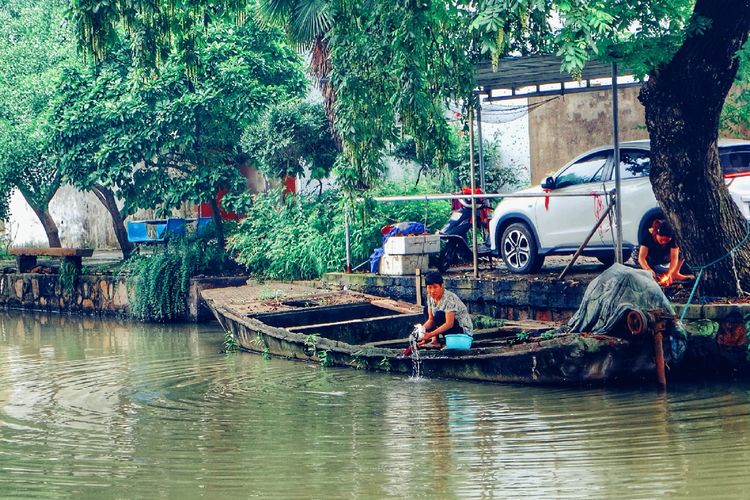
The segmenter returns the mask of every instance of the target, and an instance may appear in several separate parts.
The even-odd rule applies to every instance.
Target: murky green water
[[[218,355],[222,334],[216,327],[175,326],[165,327],[62,317],[40,317],[0,314],[0,498],[326,498],[587,497],[591,498],[750,497],[750,384],[675,387],[664,397],[650,389],[572,389],[487,385],[448,381],[414,381],[406,378],[259,358],[252,354]]]

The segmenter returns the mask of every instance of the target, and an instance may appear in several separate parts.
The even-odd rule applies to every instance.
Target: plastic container
[[[451,334],[445,336],[446,344],[445,348],[448,349],[466,350],[470,349],[473,340],[472,336],[465,334]]]

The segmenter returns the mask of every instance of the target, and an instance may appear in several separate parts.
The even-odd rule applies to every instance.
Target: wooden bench
[[[90,257],[93,253],[93,249],[87,248],[32,248],[24,247],[22,248],[13,248],[9,250],[9,253],[16,256],[18,269],[18,273],[27,273],[37,265],[37,257],[41,256],[56,257],[61,258],[65,261],[73,263],[80,271],[82,264],[82,257]]]

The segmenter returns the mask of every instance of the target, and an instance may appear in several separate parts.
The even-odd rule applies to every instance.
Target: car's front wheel
[[[514,273],[524,274],[536,272],[542,267],[544,260],[544,256],[538,254],[538,250],[536,242],[532,232],[525,223],[514,223],[506,228],[501,237],[499,248],[500,248],[502,257],[509,270]]]

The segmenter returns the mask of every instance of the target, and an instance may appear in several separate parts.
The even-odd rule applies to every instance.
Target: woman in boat
[[[432,347],[439,348],[444,345],[444,336],[448,334],[456,334],[463,333],[472,336],[473,324],[467,306],[452,292],[445,290],[442,275],[438,272],[431,272],[425,275],[425,282],[428,296],[427,315],[427,320],[423,325],[425,332],[418,345],[422,347]]]
[[[673,232],[669,222],[663,219],[657,219],[650,227],[646,227],[639,236],[639,246],[633,257],[637,266],[650,272],[654,278],[661,286],[668,286],[677,281],[694,278],[693,276],[681,273],[685,261],[680,256],[680,250],[674,238]]]

